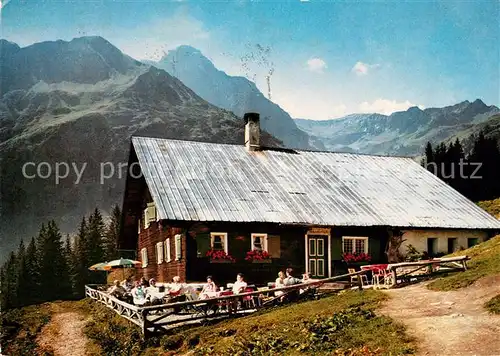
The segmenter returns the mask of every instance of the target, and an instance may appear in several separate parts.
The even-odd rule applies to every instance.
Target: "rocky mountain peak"
[[[49,84],[53,83],[68,82],[84,84],[93,84],[111,78],[115,73],[123,74],[144,64],[139,62],[124,54],[117,48],[101,37],[95,36],[76,38],[70,41],[47,41],[34,44],[14,51],[15,47],[12,45],[8,46],[10,52],[1,56],[2,76],[1,90],[2,94],[15,89],[28,89],[38,82],[42,81]]]

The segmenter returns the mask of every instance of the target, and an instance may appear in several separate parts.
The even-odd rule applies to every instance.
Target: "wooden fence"
[[[405,262],[390,264],[387,268],[392,274],[392,285],[396,285],[399,278],[402,282],[412,277],[416,279],[418,275],[427,275],[427,276],[436,272],[441,272],[458,270],[465,271],[467,270],[467,261],[471,259],[467,256],[457,256],[459,257],[439,258],[429,260],[425,260],[413,262]]]
[[[114,297],[101,290],[99,285],[86,285],[85,290],[86,296],[102,303],[123,317],[140,327],[145,338],[149,336],[153,333],[159,333],[164,332],[167,328],[175,325],[191,323],[190,322],[210,319],[225,318],[232,315],[240,314],[247,314],[269,306],[277,298],[285,297],[292,292],[306,289],[313,290],[325,284],[364,274],[369,271],[360,271],[352,273],[341,275],[325,279],[278,288],[273,288],[263,291],[261,290],[233,295],[223,296],[201,300],[194,300],[170,303],[161,305],[139,307],[134,305],[129,304]],[[246,297],[257,297],[265,292],[273,295],[278,291],[282,291],[283,295],[272,298],[253,308],[249,308],[230,312],[231,306]],[[362,290],[361,278],[358,278],[358,287]],[[225,312],[221,306],[230,307]]]
[[[101,285],[85,285],[86,296],[104,304],[121,316],[140,327],[144,336],[147,337],[153,333],[163,333],[167,328],[189,323],[211,319],[226,318],[230,316],[247,314],[272,305],[277,298],[281,298],[295,291],[308,289],[309,291],[314,290],[325,284],[358,276],[357,283],[360,290],[363,288],[360,276],[371,271],[362,270],[357,272],[346,274],[320,280],[278,288],[271,288],[264,291],[260,290],[234,295],[230,295],[200,300],[191,300],[152,306],[144,306],[140,307],[126,303],[100,290]],[[424,261],[395,263],[388,265],[387,269],[392,275],[392,280],[389,287],[395,287],[399,281],[404,282],[423,272],[428,275],[430,273],[446,271],[460,270],[465,271],[467,268],[466,263],[470,258],[466,256],[443,258]],[[231,312],[231,306],[246,297],[257,298],[264,293],[274,295],[277,291],[282,291],[283,295],[272,297],[253,308],[248,308]]]

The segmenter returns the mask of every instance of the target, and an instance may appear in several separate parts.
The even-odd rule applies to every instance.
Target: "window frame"
[[[269,252],[268,249],[268,234],[266,233],[251,233],[250,244],[251,242],[251,251],[252,251],[256,250],[254,244],[254,238],[257,237],[264,237],[263,242],[262,251]]]
[[[342,253],[363,253],[368,254],[369,252],[369,237],[357,236],[342,236]],[[361,240],[365,241],[365,245],[364,251],[356,251],[356,245],[355,241],[357,240]],[[352,240],[353,242],[353,251],[351,252],[346,252],[344,242],[346,240]]]
[[[228,233],[226,232],[211,232],[210,235],[210,249],[213,250],[213,245],[215,236],[223,236],[223,250],[227,255],[228,253]]]

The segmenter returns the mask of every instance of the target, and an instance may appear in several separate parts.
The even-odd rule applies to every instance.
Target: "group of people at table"
[[[228,284],[231,288],[225,291],[223,287],[218,287],[211,276],[207,276],[206,283],[198,294],[196,287],[182,282],[179,276],[173,277],[172,282],[166,285],[158,286],[155,279],[151,278],[148,282],[144,277],[132,284],[131,279],[129,278],[121,282],[116,279],[107,292],[111,295],[119,299],[131,302],[139,306],[161,304],[167,301],[174,301],[176,297],[187,296],[192,300],[216,298],[227,295],[235,295],[254,291],[246,282],[242,273],[238,273],[235,281],[232,285]],[[278,273],[278,277],[272,287],[275,288],[281,288],[289,286],[313,281],[306,272],[302,279],[294,278],[292,269],[288,268],[285,272],[281,271]],[[285,291],[275,291],[274,295],[283,301]],[[308,288],[300,289],[301,294]]]

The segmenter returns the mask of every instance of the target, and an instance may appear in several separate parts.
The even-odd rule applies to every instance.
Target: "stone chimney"
[[[259,113],[244,113],[245,127],[245,146],[248,151],[254,151],[260,148],[260,117]]]

